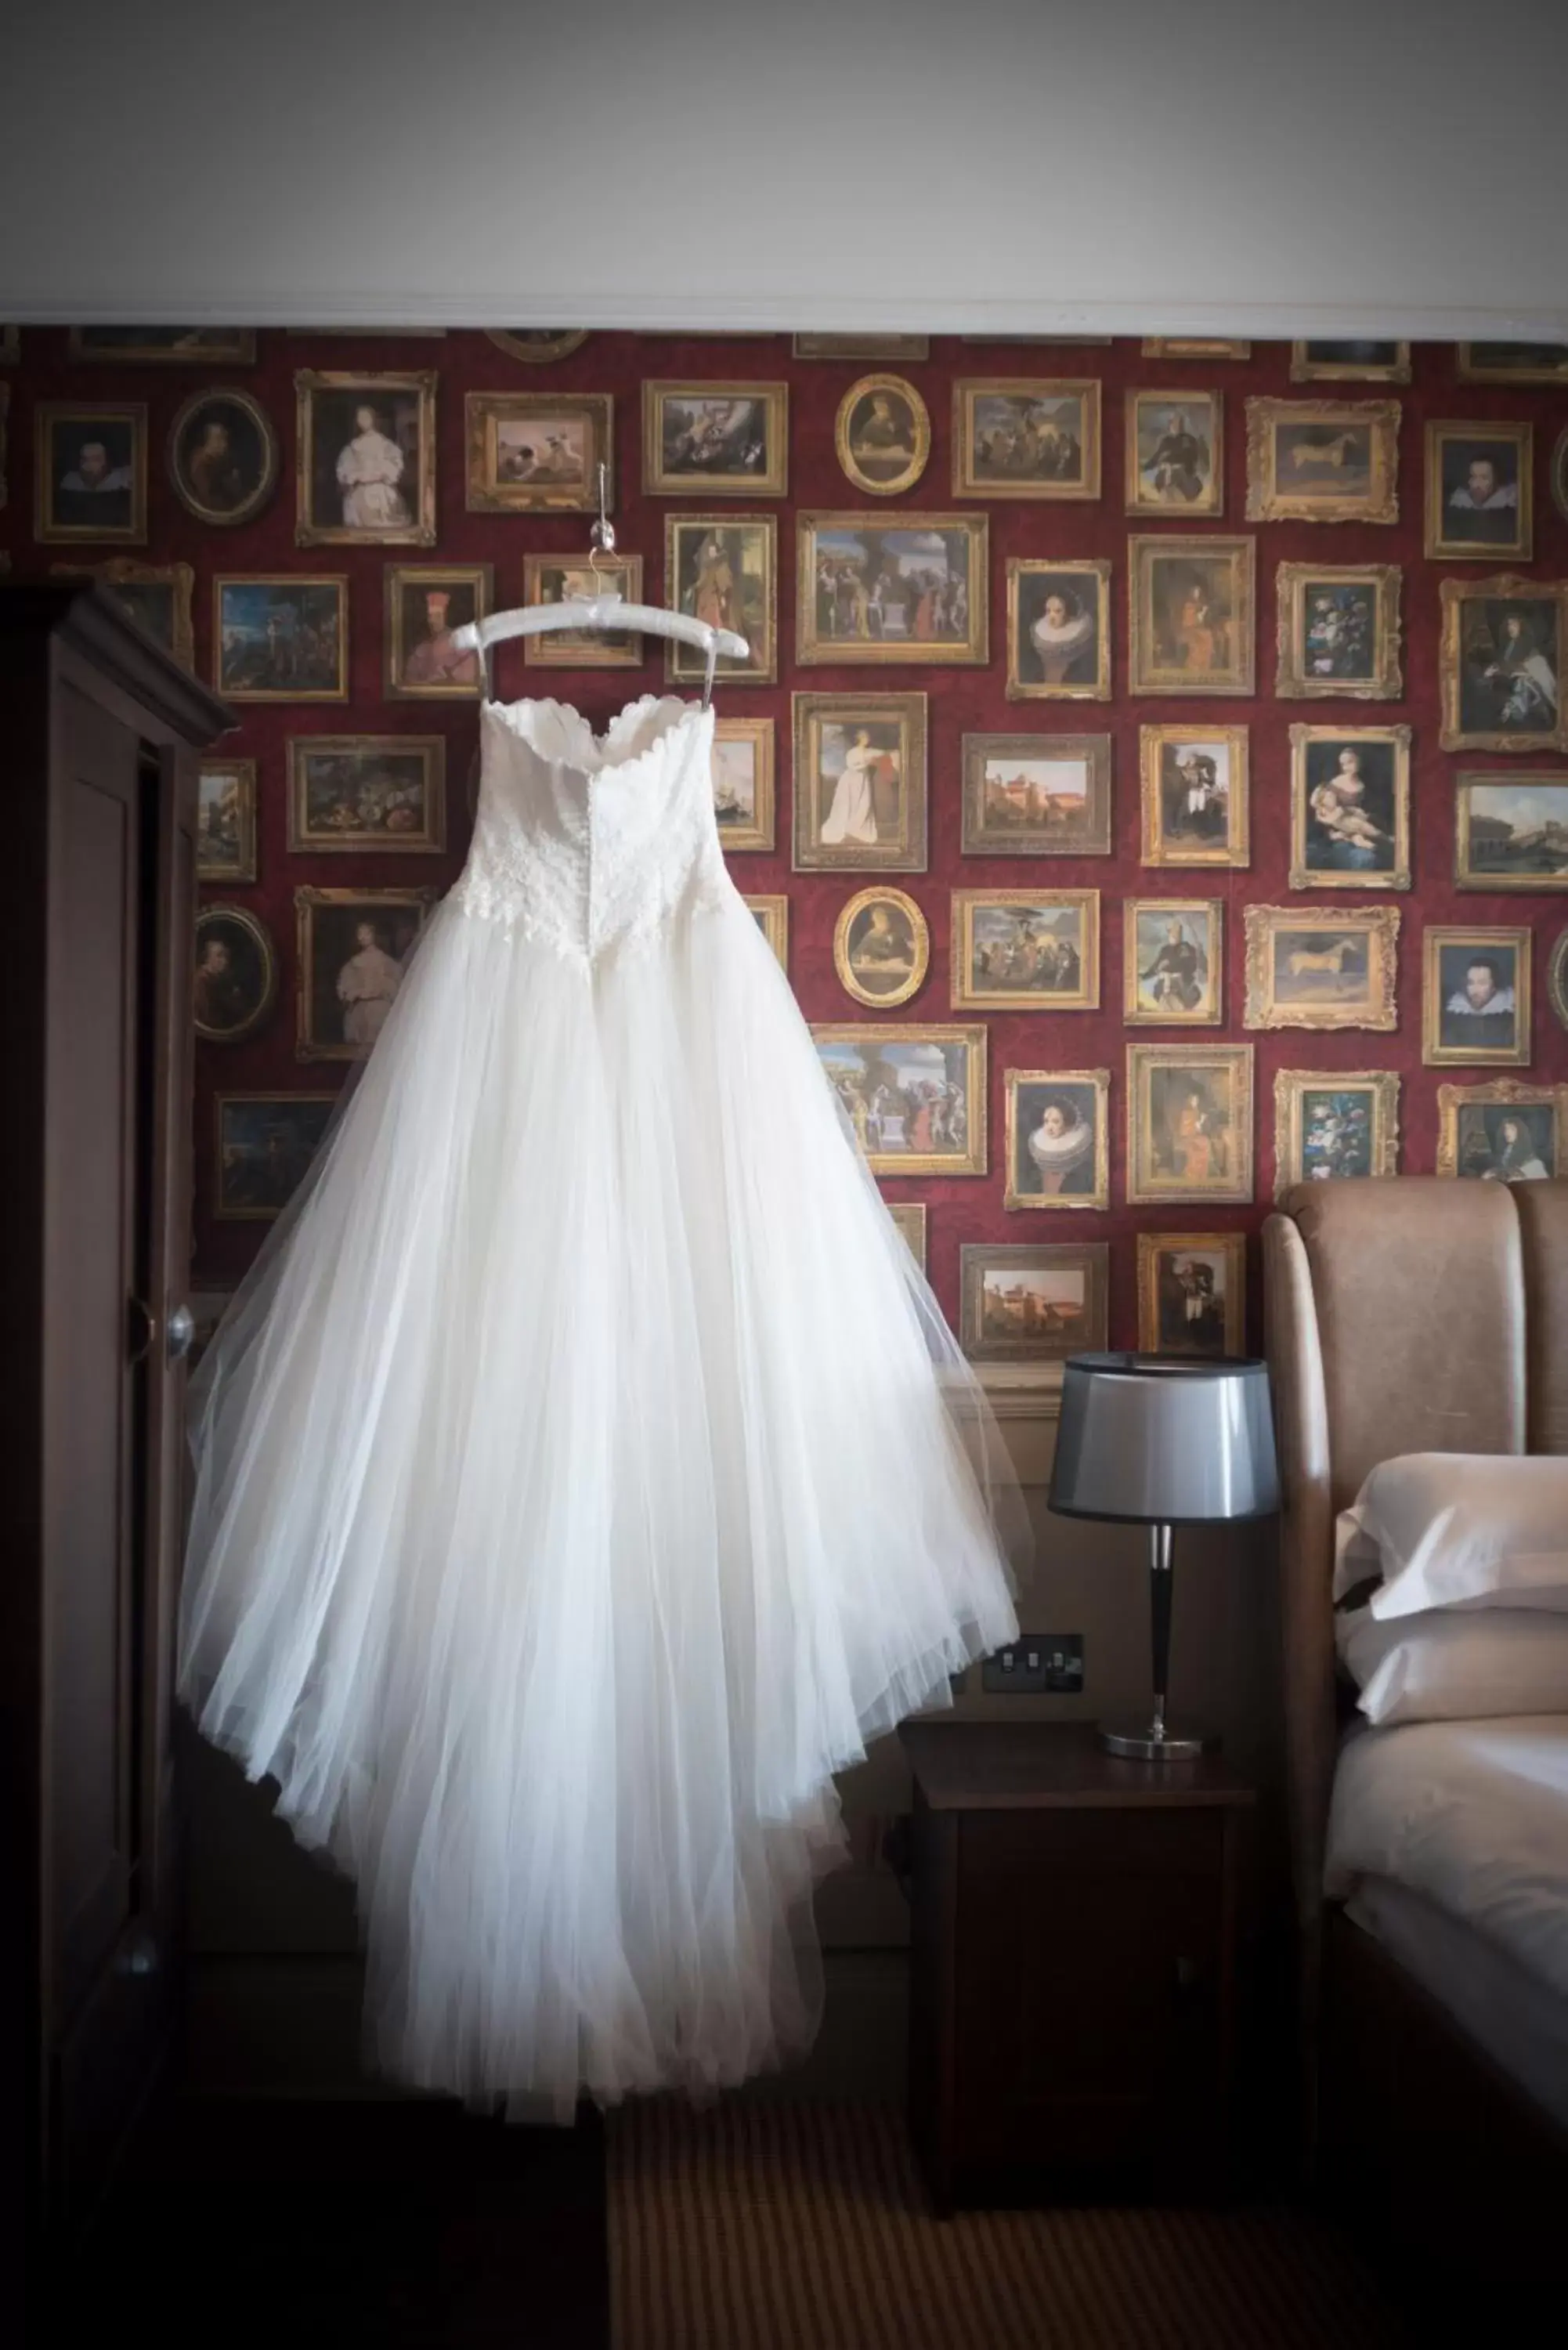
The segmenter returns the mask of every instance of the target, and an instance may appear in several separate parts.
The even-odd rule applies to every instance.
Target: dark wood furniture
[[[1091,1727],[965,1721],[951,1716],[901,1727],[914,1777],[911,1893],[913,1919],[909,2089],[911,2124],[936,2210],[996,2196],[1162,2189],[1187,2197],[1224,2188],[1236,2043],[1241,1835],[1253,1793],[1216,1756],[1177,1766],[1121,1761],[1101,1752]]]
[[[4,2200],[28,2249],[68,2251],[158,2075],[176,2012],[178,1970],[171,1794],[171,1676],[183,1461],[182,1339],[190,1242],[190,992],[198,749],[232,723],[226,709],[170,660],[101,588],[0,586],[0,710],[4,729],[5,1016],[0,1055],[8,1182],[3,1324],[10,1371],[0,1424],[0,1681],[8,1866],[0,1914],[0,2167],[20,2192]]]

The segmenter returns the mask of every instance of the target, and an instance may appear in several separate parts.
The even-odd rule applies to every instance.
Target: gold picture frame
[[[1363,1029],[1385,1034],[1397,1028],[1397,954],[1401,910],[1392,906],[1323,909],[1296,906],[1250,905],[1243,909],[1246,936],[1246,986],[1242,1025],[1253,1029]]]
[[[841,985],[855,1001],[875,1009],[893,1009],[909,1001],[924,984],[929,963],[929,931],[926,918],[917,902],[905,892],[887,884],[862,889],[842,908],[836,922],[833,944],[833,965]]]
[[[956,380],[952,398],[952,495],[999,500],[1096,502],[1101,494],[1102,460],[1101,383],[1095,378],[984,377]],[[1045,410],[1065,411],[1077,430],[1064,432],[1054,415],[1045,419],[1050,432],[1043,435],[1033,420]],[[990,449],[982,452],[982,436],[989,433]]]
[[[1109,1246],[1107,1243],[1020,1243],[983,1242],[960,1243],[960,1344],[966,1357],[973,1363],[1054,1366],[1081,1350],[1103,1350],[1107,1339]]]
[[[1568,929],[1563,929],[1549,951],[1547,962],[1546,992],[1550,1007],[1560,1026],[1568,1031]]]
[[[1250,729],[1244,724],[1190,725],[1162,723],[1139,726],[1141,864],[1164,868],[1246,868],[1251,862],[1250,781]]]
[[[194,923],[194,970],[192,1018],[195,1035],[208,1044],[229,1045],[251,1040],[268,1023],[277,1002],[280,962],[267,922],[251,908],[216,901],[198,905]],[[223,949],[223,964],[210,967],[207,959],[213,948]]]
[[[1398,565],[1344,565],[1281,562],[1276,570],[1278,660],[1275,691],[1280,699],[1397,700],[1403,698],[1401,598],[1403,568]]]
[[[227,882],[254,885],[257,879],[257,760],[203,755],[199,764],[196,839],[195,877],[199,885]]]
[[[724,853],[773,853],[776,838],[775,724],[773,717],[716,716],[710,751],[716,824]]]
[[[742,901],[754,919],[761,932],[787,978],[789,962],[789,926],[790,902],[787,895],[776,893],[743,897]]]
[[[470,391],[465,394],[466,509],[471,512],[515,513],[597,513],[599,505],[599,468],[603,466],[605,511],[613,511],[616,484],[613,397],[593,392]],[[529,432],[557,453],[541,460]]]
[[[827,1078],[837,1089],[873,1173],[892,1176],[984,1176],[987,1171],[987,1033],[984,1024],[872,1023],[810,1023],[810,1031]]]
[[[1246,1354],[1246,1235],[1242,1232],[1140,1232],[1137,1239],[1137,1345],[1141,1353],[1217,1360]],[[1164,1278],[1168,1261],[1170,1264],[1170,1284]]]
[[[145,401],[39,400],[34,405],[34,536],[40,544],[144,545],[147,537],[148,492],[148,411]],[[62,473],[62,453],[56,445],[67,430],[77,447],[78,463]],[[88,455],[96,449],[103,461],[93,480],[86,470]]]
[[[1397,400],[1297,400],[1254,395],[1247,400],[1248,521],[1291,520],[1394,525],[1398,519],[1397,471],[1401,403]],[[1361,434],[1366,433],[1365,464],[1353,453]]]
[[[434,887],[299,886],[294,891],[296,919],[296,1060],[353,1062],[367,1058],[375,1042],[377,1004],[388,1006],[395,998],[396,981],[391,993],[340,998],[335,983],[321,966],[328,955],[343,955],[345,969],[353,951],[376,952],[401,967],[414,951],[440,892]],[[379,939],[362,948],[356,934],[366,914],[377,919],[389,933],[389,944]],[[330,1039],[324,1032],[329,1021],[337,1024],[340,1035]],[[349,1035],[350,1028],[364,1029],[364,1035]]]
[[[798,332],[792,337],[792,356],[797,359],[822,360],[877,360],[909,363],[926,360],[929,355],[929,337],[926,334],[871,334]]]
[[[1112,855],[1112,737],[1108,734],[1069,734],[964,733],[961,743],[963,793],[961,853],[965,856],[1096,857]]]
[[[1036,889],[1024,886],[1014,889],[956,889],[951,891],[950,984],[953,1010],[993,1009],[1040,1014],[1097,1010],[1100,1003],[1100,891],[1096,889]],[[996,950],[1005,950],[1006,984],[991,964]],[[1049,923],[1056,934],[1040,939],[1034,934]],[[1066,941],[1067,956],[1062,956],[1060,941]],[[979,968],[983,954],[988,965],[983,974]]]
[[[645,380],[642,386],[642,489],[646,495],[758,498],[785,498],[788,485],[788,383],[784,381]],[[762,409],[762,463],[749,471],[743,463],[698,463],[696,421],[687,427],[693,444],[691,461],[684,470],[676,463],[671,440],[671,411],[680,405],[698,411],[733,410],[742,402]],[[724,419],[709,414],[708,424],[718,435],[715,445],[718,455],[740,456],[732,439],[740,425],[732,414],[727,432],[719,430]]]
[[[340,1097],[336,1093],[275,1089],[266,1091],[221,1092],[213,1097],[213,1149],[210,1212],[215,1222],[273,1222],[279,1216],[318,1148]],[[263,1105],[275,1105],[301,1113],[295,1122],[294,1148],[285,1156],[271,1151],[264,1125]],[[258,1157],[261,1162],[248,1183],[244,1179],[240,1158],[249,1128],[248,1157]]]
[[[1229,361],[1248,361],[1251,357],[1252,344],[1250,339],[1203,338],[1173,338],[1144,337],[1141,343],[1141,356],[1147,359],[1211,359]]]
[[[1198,1200],[1247,1206],[1253,1199],[1253,1095],[1255,1047],[1250,1044],[1134,1044],[1127,1045],[1127,1198],[1128,1204],[1178,1204]]]
[[[233,386],[210,386],[192,393],[177,411],[165,443],[167,475],[178,499],[196,519],[215,528],[236,527],[252,520],[269,502],[276,487],[280,467],[278,438],[270,418],[253,394]],[[210,439],[214,429],[224,437],[214,455],[228,452],[231,469],[226,475],[215,469],[205,478],[206,496],[196,469],[209,452],[203,446],[190,447],[195,427],[204,425]],[[239,472],[248,463],[248,474]]]
[[[1002,1206],[1008,1211],[1105,1211],[1109,1208],[1109,1069],[1096,1067],[1063,1070],[1007,1069],[1004,1076],[1005,1187]]]
[[[1293,889],[1408,889],[1411,886],[1410,816],[1410,764],[1412,729],[1407,723],[1345,728],[1296,722],[1291,725],[1291,865],[1287,885]]]
[[[1007,700],[1111,700],[1110,559],[1106,558],[1062,558],[1009,557],[1006,567]]]
[[[886,1202],[889,1215],[904,1241],[922,1276],[926,1276],[928,1259],[928,1208],[924,1201]]]
[[[67,356],[74,361],[110,364],[208,366],[249,366],[255,362],[257,345],[254,329],[177,327],[126,327],[99,325],[67,328]]]
[[[467,622],[483,620],[493,608],[493,575],[491,564],[389,564],[383,567],[383,695],[388,701],[476,702],[482,676],[477,653],[454,654],[448,641],[451,631]],[[415,641],[410,605],[424,602],[427,625],[425,636]]]
[[[195,674],[192,601],[195,570],[186,562],[154,566],[129,556],[116,556],[97,564],[50,564],[51,576],[94,577],[109,588],[130,618],[146,630],[182,667]]]
[[[719,681],[732,686],[771,684],[777,681],[779,644],[778,598],[778,519],[774,514],[667,514],[665,524],[665,601],[677,610],[735,631],[746,639],[750,650],[746,660],[720,655],[715,674]],[[670,639],[666,645],[666,681],[703,686],[707,672],[705,655],[699,649]]]
[[[1397,1173],[1399,1142],[1398,1115],[1401,1077],[1392,1070],[1310,1070],[1282,1067],[1275,1075],[1274,1198],[1278,1202],[1293,1185],[1307,1180],[1389,1177]],[[1351,1114],[1347,1107],[1337,1108],[1321,1128],[1309,1124],[1317,1097],[1365,1097],[1365,1131],[1347,1138],[1340,1130]],[[1349,1161],[1341,1169],[1334,1166],[1336,1157]]]
[[[1425,426],[1424,556],[1428,559],[1478,562],[1515,561],[1527,564],[1533,560],[1533,427],[1530,421],[1493,420],[1469,422],[1431,419]],[[1500,533],[1486,518],[1512,516],[1512,526]]]
[[[567,556],[530,552],[524,556],[524,604],[533,606],[609,593],[618,593],[628,604],[643,600],[643,557],[639,554]],[[584,670],[639,669],[643,665],[647,650],[642,634],[633,630],[564,629],[524,638],[524,666]]]
[[[835,421],[835,449],[840,467],[848,480],[861,492],[881,497],[898,496],[917,485],[929,460],[931,435],[929,413],[920,394],[903,376],[877,373],[858,379],[844,395]],[[901,407],[908,435],[895,442],[888,435],[904,428],[893,411]]]
[[[349,581],[347,574],[218,574],[213,577],[213,682],[219,696],[235,702],[339,702],[348,700]],[[326,657],[322,633],[330,618],[330,660]]]
[[[349,854],[441,855],[446,849],[445,779],[446,737],[441,735],[356,733],[289,737],[287,743],[287,848],[291,853],[318,855]],[[340,796],[330,817],[322,817],[323,795],[358,793],[357,801]],[[410,803],[407,785],[417,777],[418,800]],[[400,767],[404,780],[400,791],[394,782]],[[384,763],[378,779],[376,762]]]
[[[439,378],[436,370],[372,370],[302,369],[296,371],[297,451],[296,544],[300,546],[433,546],[436,543],[436,395]],[[362,470],[355,482],[345,484],[338,470],[350,447],[366,442],[365,465],[375,465],[375,442],[391,442],[381,418],[387,402],[411,402],[416,442],[411,477],[401,442],[391,442],[403,469],[395,481]],[[364,496],[368,506],[393,499],[405,509],[405,518],[379,522],[347,520],[348,499]],[[331,439],[345,433],[328,474],[319,408],[333,402],[339,415]],[[336,496],[343,503],[345,518],[328,522],[318,509],[318,501]],[[369,409],[372,425],[361,428],[358,417]]]
[[[1441,706],[1440,747],[1444,750],[1477,750],[1506,753],[1568,752],[1568,697],[1562,691],[1564,654],[1568,648],[1568,581],[1551,581],[1505,572],[1480,579],[1445,579],[1439,583],[1442,619],[1439,656]],[[1535,668],[1543,662],[1545,671],[1538,680]]]
[[[1256,539],[1251,536],[1181,537],[1161,535],[1128,534],[1129,691],[1145,695],[1200,695],[1254,697],[1256,667]]]
[[[1293,341],[1290,380],[1293,382],[1325,381],[1375,381],[1407,385],[1411,380],[1411,348],[1408,341],[1362,342],[1330,339]],[[1365,355],[1376,350],[1389,356],[1376,359]]]
[[[1123,900],[1123,1024],[1164,1029],[1225,1024],[1224,900],[1206,898],[1129,898]]]
[[[1552,1179],[1568,1174],[1568,1084],[1530,1084],[1517,1080],[1501,1079],[1474,1087],[1442,1083],[1437,1088],[1438,1124],[1435,1172],[1441,1178],[1488,1178],[1503,1180]]]
[[[884,508],[877,511],[805,511],[797,516],[796,662],[799,666],[856,664],[983,667],[989,660],[989,516],[972,510],[933,513]],[[954,553],[962,545],[961,568]]]
[[[1218,387],[1192,390],[1134,387],[1126,395],[1125,445],[1125,512],[1131,516],[1220,519],[1225,508],[1224,394]],[[1205,432],[1193,429],[1193,415],[1202,409]],[[1155,411],[1155,420],[1146,426],[1144,411]],[[1169,411],[1164,423],[1158,421],[1159,411]],[[1154,484],[1146,479],[1155,470]]]
[[[1532,928],[1429,923],[1423,932],[1421,1055],[1423,1065],[1445,1066],[1530,1066],[1533,1057],[1532,990]],[[1490,973],[1479,999],[1468,992],[1476,972]],[[1488,1030],[1496,1023],[1495,1038]]]
[[[1556,893],[1568,890],[1568,773],[1559,771],[1509,775],[1461,771],[1454,779],[1456,820],[1455,885],[1459,891]],[[1545,866],[1529,863],[1531,855],[1548,857]],[[1510,837],[1505,845],[1496,836],[1505,828]],[[1505,853],[1519,859],[1511,866],[1502,861]]]
[[[1568,344],[1551,344],[1461,341],[1456,346],[1456,373],[1459,380],[1514,386],[1568,386]]]
[[[548,364],[572,354],[587,341],[590,329],[485,329],[487,338],[513,357],[529,365]]]
[[[798,691],[792,697],[794,870],[925,871],[928,859],[928,701],[922,692],[822,693]]]

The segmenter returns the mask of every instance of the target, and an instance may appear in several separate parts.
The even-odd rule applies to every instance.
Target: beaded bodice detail
[[[460,910],[586,962],[661,932],[680,913],[733,897],[714,819],[711,768],[712,712],[679,698],[648,695],[622,710],[600,738],[574,707],[551,700],[482,704],[480,796],[469,857],[450,899]]]

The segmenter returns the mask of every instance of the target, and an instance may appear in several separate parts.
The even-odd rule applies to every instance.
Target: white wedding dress
[[[985,1402],[867,1170],[781,970],[725,869],[711,804],[710,712],[647,696],[597,738],[577,712],[549,701],[484,706],[478,821],[464,873],[429,922],[359,1080],[207,1350],[192,1397],[197,1481],[180,1625],[180,1689],[205,1734],[279,1788],[279,1814],[355,1877],[367,1957],[366,2052],[389,2074],[524,2119],[571,2120],[577,2101],[676,2085],[700,2096],[805,2051],[821,2013],[811,1887],[846,1851],[833,1774],[912,1709],[950,1701],[949,1674],[1014,1636],[1022,1513]]]

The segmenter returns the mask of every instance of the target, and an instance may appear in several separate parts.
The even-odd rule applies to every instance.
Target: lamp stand
[[[1165,1714],[1171,1623],[1173,1528],[1167,1523],[1150,1524],[1150,1592],[1154,1701],[1152,1719],[1145,1725],[1103,1726],[1099,1731],[1100,1743],[1109,1752],[1125,1758],[1158,1762],[1186,1762],[1215,1748],[1220,1742],[1213,1732],[1190,1727],[1176,1733],[1167,1728]]]

